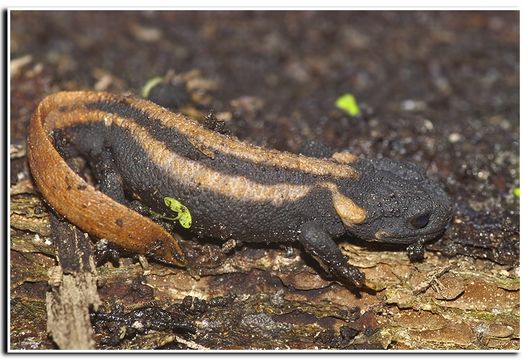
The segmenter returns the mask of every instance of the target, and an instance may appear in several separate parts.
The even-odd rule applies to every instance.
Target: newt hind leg
[[[121,204],[128,205],[128,202],[125,197],[123,180],[114,162],[111,151],[110,149],[106,148],[96,156],[92,157],[92,161],[90,161],[90,165],[93,174],[99,186],[99,190],[116,201],[120,202]]]
[[[104,148],[97,156],[93,156],[90,165],[93,171],[94,176],[99,186],[99,190],[116,201],[126,206],[132,210],[146,216],[147,212],[145,208],[135,200],[131,201],[126,198],[125,193],[124,181],[114,161],[111,148]],[[147,243],[145,253],[155,257],[158,252],[168,244],[163,241],[154,240]],[[173,239],[173,245],[171,248],[172,257],[177,261],[184,264],[186,261],[180,245],[176,239]],[[165,224],[154,221],[158,225],[162,227],[165,231],[171,230],[163,225]]]
[[[92,233],[100,238],[105,238],[124,249],[136,253],[145,254],[165,263],[176,265],[185,265],[187,261],[179,242],[165,229],[160,225],[132,210],[131,202],[126,198],[124,180],[114,160],[112,149],[107,144],[104,129],[97,126],[93,128],[81,127],[65,130],[59,130],[54,136],[55,147],[65,160],[70,168],[79,176],[82,171],[74,166],[73,157],[80,156],[86,160],[90,169],[90,176],[94,179],[97,186],[92,198],[85,198],[86,204],[91,204],[96,212],[101,203],[105,203],[105,214],[99,222],[89,221],[90,224],[110,223],[108,227],[99,227]],[[97,202],[102,194],[106,196]],[[90,190],[84,190],[85,195]],[[115,201],[116,207],[110,200]]]

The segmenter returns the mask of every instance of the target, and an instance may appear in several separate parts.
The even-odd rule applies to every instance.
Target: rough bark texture
[[[389,251],[375,251],[343,242],[342,248],[354,264],[365,270],[370,290],[356,292],[324,279],[324,275],[315,271],[316,264],[307,265],[308,259],[296,249],[290,257],[286,250],[266,248],[239,248],[227,257],[217,244],[201,244],[186,242],[187,250],[196,254],[196,268],[188,270],[168,267],[152,263],[142,265],[129,259],[120,259],[120,266],[115,267],[108,263],[92,271],[63,275],[60,287],[46,291],[46,283],[57,284],[57,273],[37,264],[44,262],[51,266],[51,258],[37,250],[44,245],[35,238],[19,232],[29,227],[45,236],[48,231],[47,217],[22,217],[12,213],[12,312],[21,307],[47,309],[27,318],[19,313],[12,332],[14,348],[23,348],[29,345],[16,339],[27,339],[23,332],[30,330],[34,333],[32,344],[38,348],[47,348],[51,345],[46,338],[46,330],[50,331],[54,342],[62,349],[103,348],[135,349],[139,348],[254,349],[357,349],[516,349],[519,345],[519,279],[517,273],[503,266],[462,256],[450,259],[429,252],[424,262],[412,264],[403,252]],[[17,194],[12,199],[14,208],[25,207],[33,213],[38,200],[35,195]],[[93,318],[96,342],[91,339],[92,328],[87,329],[89,304],[99,304],[98,293],[102,303],[99,311],[106,315]],[[195,335],[178,327],[182,321],[198,327]],[[96,275],[98,280],[97,293],[94,285]]]
[[[94,349],[93,331],[90,321],[89,310],[97,311],[101,302],[97,290],[97,274],[90,239],[74,226],[60,221],[52,213],[51,218],[54,243],[59,265],[51,268],[49,272],[49,282],[51,289],[46,295],[47,323],[47,330],[58,347],[63,350],[82,349]]]
[[[96,304],[99,304],[99,298],[97,294],[96,279],[92,274],[83,273],[74,275],[64,275],[58,288],[52,290],[46,294],[47,326],[47,330],[59,348],[63,350],[80,350],[93,349],[95,344],[93,338],[93,330],[90,322],[89,311],[91,307],[97,308]]]

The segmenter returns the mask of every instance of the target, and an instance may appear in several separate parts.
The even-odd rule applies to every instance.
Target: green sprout
[[[335,102],[335,106],[340,109],[344,111],[349,115],[353,117],[359,114],[360,110],[356,100],[353,94],[349,93],[346,93],[338,98]]]
[[[513,193],[515,197],[516,196],[518,198],[520,198],[520,189],[521,188],[517,187],[513,189]]]
[[[143,98],[147,98],[151,90],[157,85],[163,81],[163,78],[161,77],[154,77],[146,82],[142,89],[142,96]]]
[[[188,208],[179,201],[171,197],[164,197],[164,202],[167,207],[172,211],[177,214],[173,217],[167,216],[151,211],[152,214],[160,218],[171,221],[175,221],[178,220],[180,224],[183,228],[189,229],[192,224],[192,217],[190,212]]]

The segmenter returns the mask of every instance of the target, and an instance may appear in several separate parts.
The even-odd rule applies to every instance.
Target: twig
[[[187,346],[188,348],[198,350],[210,350],[210,349],[195,342],[191,340],[187,340],[176,335],[172,335],[172,340],[176,341],[179,343],[181,343]]]
[[[430,288],[434,284],[438,282],[438,279],[454,267],[454,264],[450,264],[437,271],[425,281],[421,283],[413,290],[413,295],[417,295],[424,292]]]

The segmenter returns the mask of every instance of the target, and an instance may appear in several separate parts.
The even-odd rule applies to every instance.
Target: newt
[[[170,111],[146,100],[100,92],[80,91],[55,93],[42,100],[31,118],[28,140],[28,160],[36,185],[46,201],[55,211],[86,232],[99,238],[104,238],[132,252],[149,255],[168,264],[186,266],[186,258],[177,240],[157,222],[131,209],[131,200],[138,201],[156,213],[168,213],[167,199],[174,199],[188,209],[190,232],[197,236],[245,242],[298,242],[327,272],[340,281],[362,287],[366,278],[361,270],[351,264],[336,244],[336,239],[347,234],[364,240],[408,245],[410,258],[422,256],[425,242],[441,236],[452,219],[452,202],[439,183],[427,177],[425,171],[415,164],[387,159],[364,159],[350,153],[308,148],[303,155],[262,148],[210,129],[200,122]],[[79,156],[86,160],[95,181],[94,186],[70,167],[68,160]]]

